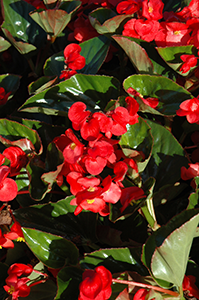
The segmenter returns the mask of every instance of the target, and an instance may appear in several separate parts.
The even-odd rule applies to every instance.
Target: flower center
[[[12,294],[15,290],[14,286],[11,285],[10,289],[8,291],[9,294]]]
[[[88,188],[87,191],[90,192],[94,192],[95,191],[95,187],[92,187],[92,186]]]
[[[153,8],[151,7],[149,7],[148,12],[151,13],[153,12]]]
[[[90,199],[88,200],[87,198],[87,203],[90,204],[94,203],[95,199]]]
[[[174,35],[178,35],[182,32],[179,30],[178,31],[174,31]]]
[[[18,237],[17,240],[17,242],[25,242],[25,239],[22,237]]]
[[[75,143],[71,143],[70,146],[71,149],[74,150],[76,146],[76,144]]]

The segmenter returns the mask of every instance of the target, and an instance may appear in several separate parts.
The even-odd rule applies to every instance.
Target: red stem
[[[135,286],[151,289],[162,292],[166,294],[167,294],[178,297],[179,295],[179,293],[166,289],[159,287],[150,285],[137,282],[124,280],[114,279],[112,279],[112,283],[113,282],[124,284]]]

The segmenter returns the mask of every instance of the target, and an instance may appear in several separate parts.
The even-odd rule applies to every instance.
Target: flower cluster
[[[199,16],[199,5],[197,0],[192,0],[189,5],[180,11],[175,12],[171,11],[163,13],[164,3],[160,0],[129,0],[120,2],[117,6],[117,12],[120,14],[134,14],[133,18],[128,21],[124,26],[123,35],[144,40],[148,42],[155,41],[157,47],[194,45],[199,50],[199,40],[198,36]],[[194,55],[182,55],[181,58],[184,63],[180,69],[184,73],[190,70],[190,68],[196,66],[198,57]]]
[[[14,263],[16,264],[11,265],[9,269],[8,270],[8,275],[9,275],[6,279],[6,285],[4,285],[4,289],[8,294],[12,296],[12,300],[18,300],[20,296],[21,297],[26,297],[28,296],[30,292],[30,288],[31,287],[26,284],[31,280],[29,278],[20,276],[28,276],[32,273],[33,269],[32,265],[27,265],[19,263]]]
[[[109,203],[115,204],[120,200],[122,205],[121,212],[128,206],[130,202],[144,197],[144,191],[136,186],[125,188],[122,182],[129,170],[133,170],[138,174],[138,169],[135,161],[131,158],[125,157],[118,144],[118,139],[112,139],[112,136],[119,136],[123,134],[127,131],[126,124],[134,124],[138,122],[138,112],[139,106],[135,99],[131,97],[126,97],[126,107],[122,107],[117,104],[112,110],[105,113],[101,112],[92,113],[86,110],[86,105],[81,102],[74,103],[69,110],[68,116],[72,123],[74,130],[79,131],[84,143],[77,138],[72,129],[67,129],[65,133],[59,137],[55,138],[54,142],[63,154],[64,158],[64,165],[57,179],[57,183],[61,185],[63,181],[63,176],[65,176],[68,183],[69,183],[71,192],[75,197],[71,202],[71,205],[76,205],[75,215],[79,214],[84,209],[89,210],[95,213],[100,213],[100,215],[105,216],[109,214]],[[107,166],[113,175],[109,175],[104,178],[100,176]]]
[[[69,44],[64,50],[65,66],[65,67],[63,71],[61,72],[60,79],[68,79],[72,76],[78,73],[75,71],[78,70],[82,69],[85,65],[86,62],[84,57],[80,55],[81,49],[81,47],[77,44],[71,43],[73,44]]]

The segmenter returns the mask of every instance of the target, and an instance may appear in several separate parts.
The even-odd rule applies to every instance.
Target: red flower
[[[0,169],[0,201],[5,202],[11,201],[12,200],[17,196],[18,188],[16,182],[12,179],[7,177],[10,171],[10,168],[6,166],[1,166]]]
[[[148,294],[150,292],[145,289],[139,289],[135,294],[133,298],[133,300],[145,300],[145,299]]]
[[[3,105],[7,103],[8,98],[11,93],[11,92],[6,93],[4,88],[2,87],[0,87],[0,105]]]
[[[80,45],[74,43],[70,43],[64,50],[65,64],[65,70],[63,70],[60,76],[60,79],[65,78],[63,79],[67,79],[69,78],[77,73],[76,70],[80,70],[81,69],[85,66],[86,61],[84,57],[80,55],[81,49]],[[70,69],[72,70],[69,70]]]
[[[12,173],[16,173],[17,172],[26,165],[27,161],[27,156],[25,152],[20,148],[15,146],[12,146],[5,149],[2,154],[7,158],[9,159],[11,163],[10,166],[10,172],[12,176]]]
[[[188,180],[193,178],[197,176],[199,176],[199,163],[194,163],[196,164],[189,164],[189,168],[187,170],[185,167],[181,167],[181,178],[184,180]]]
[[[121,196],[120,201],[122,205],[121,212],[122,213],[131,202],[131,201],[135,201],[141,198],[145,198],[144,192],[141,188],[134,186],[130,187],[128,187],[123,189],[122,191],[122,195]]]
[[[5,234],[4,233],[4,237],[9,238],[7,239],[13,240],[17,239],[18,242],[23,242],[21,241],[25,242],[24,236],[22,231],[21,226],[19,223],[20,222],[15,221],[10,230],[11,231]]]
[[[34,268],[30,265],[26,265],[21,263],[16,263],[12,265],[11,265],[8,270],[8,275],[14,274],[19,277],[23,275],[28,276],[32,273],[33,269]]]
[[[191,67],[192,68],[195,67],[197,64],[197,60],[198,58],[194,56],[196,55],[182,55],[180,56],[181,60],[185,63],[181,66],[180,71],[182,71],[182,73],[185,73],[189,71]]]
[[[126,0],[128,1],[123,1],[118,4],[116,9],[119,15],[120,14],[133,14],[138,11],[141,7],[141,0]]]
[[[129,36],[135,38],[142,39],[148,42],[150,42],[154,40],[158,32],[159,26],[159,22],[155,20],[149,20],[135,19],[131,19],[124,25],[124,29],[122,33],[125,36]]]
[[[14,243],[9,239],[5,237],[4,236],[2,233],[1,229],[0,231],[0,249],[5,248],[14,248]]]
[[[186,116],[188,122],[191,123],[198,123],[199,121],[199,100],[198,98],[194,98],[192,99],[186,100],[180,104],[180,108],[176,111],[176,114],[179,116]]]
[[[162,19],[163,15],[162,13],[164,5],[164,3],[160,0],[144,0],[142,3],[142,16],[149,20],[157,20]]]
[[[99,266],[94,269],[96,270],[85,270],[83,274],[83,280],[80,285],[79,287],[80,293],[78,299],[79,300],[105,300],[109,299],[112,293],[111,285],[112,283],[112,275],[110,271],[108,270],[103,266]]]
[[[22,278],[18,278],[17,275],[13,274],[10,274],[6,279],[6,284],[8,285],[3,286],[5,290],[8,294],[12,295],[12,300],[18,300],[19,297],[26,297],[29,295],[30,291],[30,287],[25,284],[31,279],[25,278],[27,277]]]
[[[85,61],[86,62],[84,57],[80,55],[81,49],[80,45],[73,43],[72,43],[67,46],[66,47],[64,50],[65,63],[67,66],[69,68],[73,70],[78,70],[82,69],[85,65]]]
[[[199,290],[197,286],[195,284],[196,279],[195,276],[191,275],[185,276],[187,275],[185,275],[182,286],[183,286],[183,291],[187,291],[188,292],[188,296],[190,297],[194,297],[198,299],[199,299]]]

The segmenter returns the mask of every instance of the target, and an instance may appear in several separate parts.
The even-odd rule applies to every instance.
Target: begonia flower
[[[196,164],[189,164],[189,168],[187,170],[184,166],[182,167],[181,168],[181,178],[184,180],[189,180],[197,176],[199,176],[199,163],[194,163]]]
[[[0,87],[0,105],[3,105],[7,103],[8,98],[11,93],[11,92],[6,93],[5,89],[2,87]]]
[[[25,152],[20,148],[16,146],[12,146],[5,149],[2,154],[8,159],[10,160],[10,175],[12,175],[12,174],[20,171],[21,169],[21,168],[25,167],[25,166],[27,162],[27,156]]]
[[[21,226],[19,222],[15,221],[11,228],[10,227],[10,232],[4,234],[4,238],[5,237],[11,240],[15,240],[15,239],[19,242],[25,242],[24,235],[22,231]]]
[[[118,4],[116,8],[116,9],[119,15],[120,14],[133,14],[137,12],[141,7],[141,5],[142,1],[140,0],[126,0],[128,1],[123,1]]]
[[[18,188],[16,182],[12,179],[6,177],[8,176],[10,172],[10,168],[6,166],[0,166],[0,201],[5,202],[11,201],[12,200],[17,196]]]
[[[163,4],[162,0],[143,0],[142,3],[142,17],[144,17],[149,20],[158,20],[162,19],[163,15],[162,13],[164,6],[164,2]]]
[[[105,300],[109,299],[112,293],[111,285],[112,283],[112,275],[110,271],[103,266],[99,266],[92,270],[85,270],[82,276],[83,280],[80,284],[79,289],[80,293],[78,299],[79,300]]]
[[[194,298],[199,299],[199,290],[197,286],[195,284],[196,280],[195,276],[191,275],[187,275],[187,277],[185,274],[182,286],[183,287],[183,291],[187,291],[186,292],[189,297],[196,297]]]
[[[31,265],[27,265],[20,263],[16,263],[12,264],[9,268],[7,272],[8,272],[8,275],[13,274],[14,274],[19,277],[23,275],[25,276],[29,276],[32,272],[33,271],[33,267]]]
[[[10,249],[14,248],[14,243],[9,239],[4,236],[1,230],[0,231],[0,249],[5,248],[10,248]]]
[[[185,73],[189,71],[191,67],[192,68],[194,67],[198,64],[197,63],[198,58],[196,57],[194,56],[196,55],[189,55],[183,54],[185,55],[181,55],[180,57],[183,62],[184,62],[181,67],[180,70],[183,73]]]
[[[155,20],[151,20],[135,19],[131,19],[124,25],[124,29],[122,33],[122,35],[145,40],[145,41],[150,42],[154,40],[159,29],[159,22]]]
[[[70,108],[68,112],[68,117],[72,123],[73,128],[76,130],[80,130],[84,121],[89,117],[91,113],[90,111],[86,111],[86,104],[85,104],[82,102],[75,102]]]
[[[126,209],[131,202],[132,201],[136,201],[142,198],[145,198],[144,192],[141,188],[134,186],[130,187],[129,187],[122,189],[122,194],[120,199],[121,205],[122,203],[121,213]]]
[[[192,99],[186,100],[180,104],[180,108],[176,111],[176,114],[179,116],[186,116],[187,121],[190,123],[198,123],[199,121],[199,100],[198,98],[194,98]]]
[[[13,274],[10,274],[6,279],[6,285],[3,286],[5,291],[12,296],[12,300],[18,300],[20,296],[21,297],[27,297],[30,293],[30,288],[27,284],[28,281],[30,281],[30,279],[25,277],[21,278],[18,278],[17,275]]]
[[[187,45],[187,44],[190,39],[190,30],[188,26],[187,25],[180,22],[161,22],[160,25],[159,29],[155,36],[155,41],[158,47],[163,47],[170,46],[168,47],[175,46],[180,46]]]
[[[142,288],[138,290],[135,294],[133,298],[133,300],[145,300],[147,295],[150,294],[148,293],[150,292],[145,289]]]

